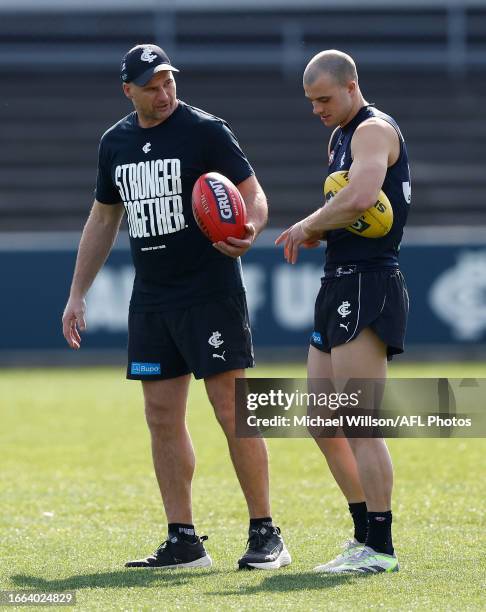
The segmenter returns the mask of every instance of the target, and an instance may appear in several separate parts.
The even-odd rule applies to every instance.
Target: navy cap
[[[157,46],[152,44],[138,45],[129,50],[122,60],[121,65],[121,78],[124,83],[132,82],[139,86],[144,86],[150,81],[154,74],[160,71],[168,70],[176,72],[180,72],[176,68],[172,66],[168,57],[164,50]]]

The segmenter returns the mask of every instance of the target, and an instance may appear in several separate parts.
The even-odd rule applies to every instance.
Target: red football
[[[224,241],[229,237],[243,238],[245,234],[246,210],[244,201],[238,189],[228,178],[217,172],[211,172],[200,176],[193,187],[192,196],[192,206],[194,218],[202,232],[213,242]]]

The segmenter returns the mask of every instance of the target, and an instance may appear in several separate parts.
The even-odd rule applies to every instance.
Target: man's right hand
[[[85,315],[86,311],[86,303],[84,298],[71,298],[68,301],[65,308],[62,319],[63,334],[68,344],[73,350],[80,350],[81,339],[80,332],[85,331],[86,327]]]
[[[290,227],[280,234],[275,241],[275,246],[284,243],[284,256],[288,263],[293,264],[297,262],[299,247],[308,248],[315,248],[319,245],[319,241],[323,234],[323,230],[310,230],[308,227],[310,216],[309,216]]]

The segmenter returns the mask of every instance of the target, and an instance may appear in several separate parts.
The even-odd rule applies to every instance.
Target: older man
[[[136,272],[129,314],[128,378],[142,381],[146,418],[151,433],[153,461],[168,522],[168,538],[147,558],[126,563],[127,567],[166,568],[211,566],[211,560],[204,547],[202,538],[196,535],[192,517],[191,484],[196,460],[185,420],[187,396],[191,373],[203,379],[217,418],[227,438],[230,453],[250,514],[248,549],[238,562],[240,568],[276,569],[291,562],[279,530],[271,521],[267,451],[263,439],[239,439],[235,437],[234,378],[244,376],[245,368],[253,367],[253,350],[239,257],[246,252],[267,221],[267,201],[250,165],[227,122],[177,99],[173,65],[160,47],[148,43],[132,48],[122,60],[121,75],[124,93],[136,109],[105,132],[100,142],[96,199],[82,235],[70,295],[63,317],[63,333],[72,349],[80,349],[80,332],[85,329],[85,295],[113,245],[124,210],[127,216],[132,256]],[[211,244],[198,228],[191,212],[191,191],[198,176],[209,171],[219,171],[236,183],[246,203],[248,215],[245,238]]]

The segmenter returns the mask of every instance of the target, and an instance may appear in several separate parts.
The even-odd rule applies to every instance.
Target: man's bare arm
[[[124,211],[123,204],[105,205],[95,200],[81,237],[69,298],[62,319],[64,337],[72,349],[80,349],[81,336],[79,332],[86,329],[85,313],[86,309],[85,297],[97,274],[106,260],[116,238]]]
[[[396,133],[392,127],[381,121],[372,120],[362,124],[358,127],[353,138],[352,145],[353,162],[348,175],[349,184],[337,193],[331,201],[311,215],[305,221],[305,227],[310,231],[319,230],[323,231],[345,227],[354,223],[359,216],[376,202],[386,174],[391,151],[394,147],[394,139],[398,140]]]
[[[349,173],[349,184],[337,193],[335,197],[324,206],[282,233],[277,239],[276,244],[285,243],[285,258],[291,263],[296,263],[299,246],[310,240],[317,240],[325,231],[346,227],[354,223],[364,211],[371,207],[376,201],[389,165],[393,162],[399,147],[398,137],[393,127],[380,120],[370,120],[360,125],[354,134],[352,144],[353,161]]]

